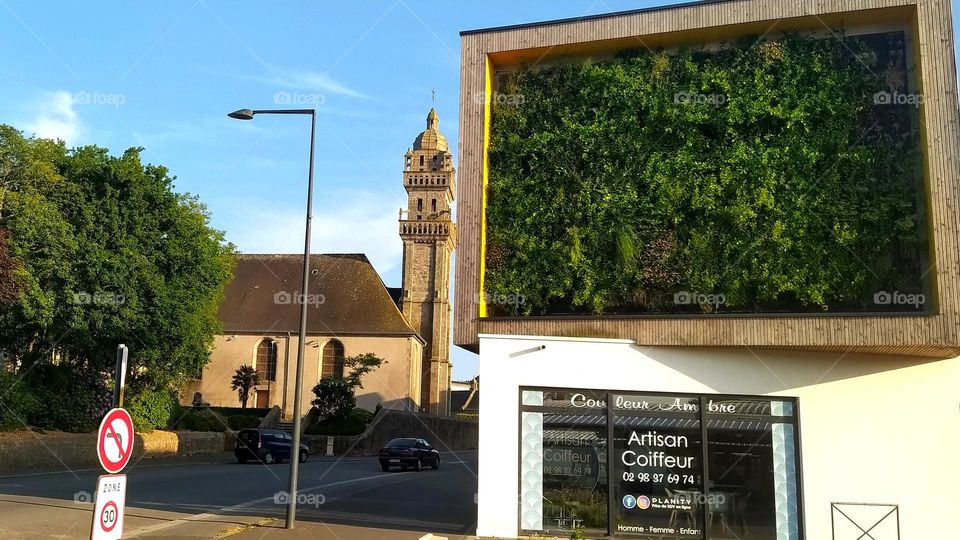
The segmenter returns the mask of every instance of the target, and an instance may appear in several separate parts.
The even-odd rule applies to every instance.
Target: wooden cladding
[[[960,121],[950,0],[866,0],[781,2],[766,0],[730,0],[677,6],[532,25],[465,32],[462,36],[458,208],[458,236],[456,264],[455,344],[475,351],[478,347],[478,333],[492,334],[622,338],[634,339],[640,346],[745,347],[898,354],[946,358],[960,354],[960,228],[957,205],[960,194]],[[498,67],[541,62],[554,57],[606,54],[630,47],[652,47],[719,41],[749,35],[769,35],[798,30],[832,31],[839,28],[878,27],[894,24],[910,28],[916,53],[918,90],[925,97],[920,113],[930,243],[933,313],[926,315],[853,315],[739,316],[535,317],[504,319],[487,318],[483,304],[474,300],[482,297],[484,230],[484,195],[492,77]]]

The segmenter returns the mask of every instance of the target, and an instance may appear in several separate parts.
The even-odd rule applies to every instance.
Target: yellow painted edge
[[[928,239],[928,256],[927,260],[930,284],[930,293],[933,303],[932,307],[938,314],[940,310],[939,291],[939,284],[937,268],[938,262],[937,234],[933,212],[933,201],[931,195],[934,189],[933,182],[934,176],[931,169],[928,129],[926,100],[920,102],[918,114],[918,128],[920,136],[919,147],[921,155],[921,166],[923,187],[924,191],[923,195],[926,217],[926,224]],[[915,12],[911,22],[913,56],[916,85],[914,92],[925,97],[924,72],[924,61],[923,57],[919,16],[919,12]]]
[[[489,180],[489,153],[491,129],[491,104],[492,100],[494,67],[489,55],[485,55],[485,75],[483,109],[483,135],[481,176],[482,174],[481,213],[480,258],[479,264],[480,268],[478,297],[479,305],[479,317],[483,318],[488,316],[484,285],[485,275],[486,237],[487,225],[486,220],[487,198],[487,191]]]

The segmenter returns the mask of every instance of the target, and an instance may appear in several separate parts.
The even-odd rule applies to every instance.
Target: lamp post
[[[228,114],[231,118],[251,121],[256,114],[298,114],[311,116],[311,135],[310,144],[304,251],[300,308],[298,351],[296,368],[293,419],[293,443],[291,448],[288,499],[285,529],[293,529],[295,525],[301,430],[301,398],[303,378],[303,362],[305,350],[306,334],[307,308],[306,296],[308,292],[310,267],[310,252],[312,221],[313,216],[312,209],[314,158],[316,113],[314,109],[271,109],[261,110],[241,109]]]

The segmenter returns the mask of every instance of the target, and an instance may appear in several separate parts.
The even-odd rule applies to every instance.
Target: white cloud
[[[297,71],[282,69],[277,71],[278,77],[272,80],[277,84],[292,88],[308,90],[314,90],[353,97],[366,98],[366,96],[343,84],[337,81],[325,73],[303,70]]]
[[[238,79],[252,81],[273,87],[275,89],[291,89],[315,92],[324,94],[339,95],[363,99],[371,99],[370,97],[342,83],[326,73],[315,71],[274,66],[270,66],[270,76],[254,76],[244,73],[217,74],[224,76],[228,76]]]
[[[312,253],[365,253],[380,275],[384,276],[400,266],[402,258],[402,244],[398,232],[398,210],[403,202],[365,191],[337,192],[327,199],[344,202],[335,206],[315,205],[311,247]],[[229,208],[225,215],[222,210],[218,211],[227,225],[227,239],[235,244],[239,251],[246,253],[302,253],[305,221],[304,208],[300,206],[268,206],[265,200],[245,200],[228,202]]]
[[[74,109],[75,102],[72,94],[65,91],[44,92],[41,100],[35,107],[36,115],[25,123],[26,131],[43,138],[58,139],[64,140],[69,144],[76,144],[83,128],[78,114]]]

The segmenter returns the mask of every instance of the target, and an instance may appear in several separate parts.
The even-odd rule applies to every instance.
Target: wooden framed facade
[[[457,253],[456,261],[454,327],[456,345],[477,351],[479,334],[532,335],[633,339],[640,346],[689,347],[741,347],[896,354],[943,358],[960,355],[960,223],[957,206],[960,195],[960,120],[951,8],[949,0],[866,0],[779,2],[764,0],[725,0],[700,2],[583,18],[462,32]],[[748,35],[766,35],[792,31],[831,31],[838,28],[881,27],[892,24],[907,27],[914,45],[917,89],[925,98],[920,110],[921,150],[923,154],[930,261],[932,309],[924,314],[705,315],[701,316],[671,315],[494,318],[487,316],[483,292],[487,146],[489,139],[490,99],[495,71],[514,65],[539,62],[556,57],[602,55],[637,46],[657,47],[720,41]]]

